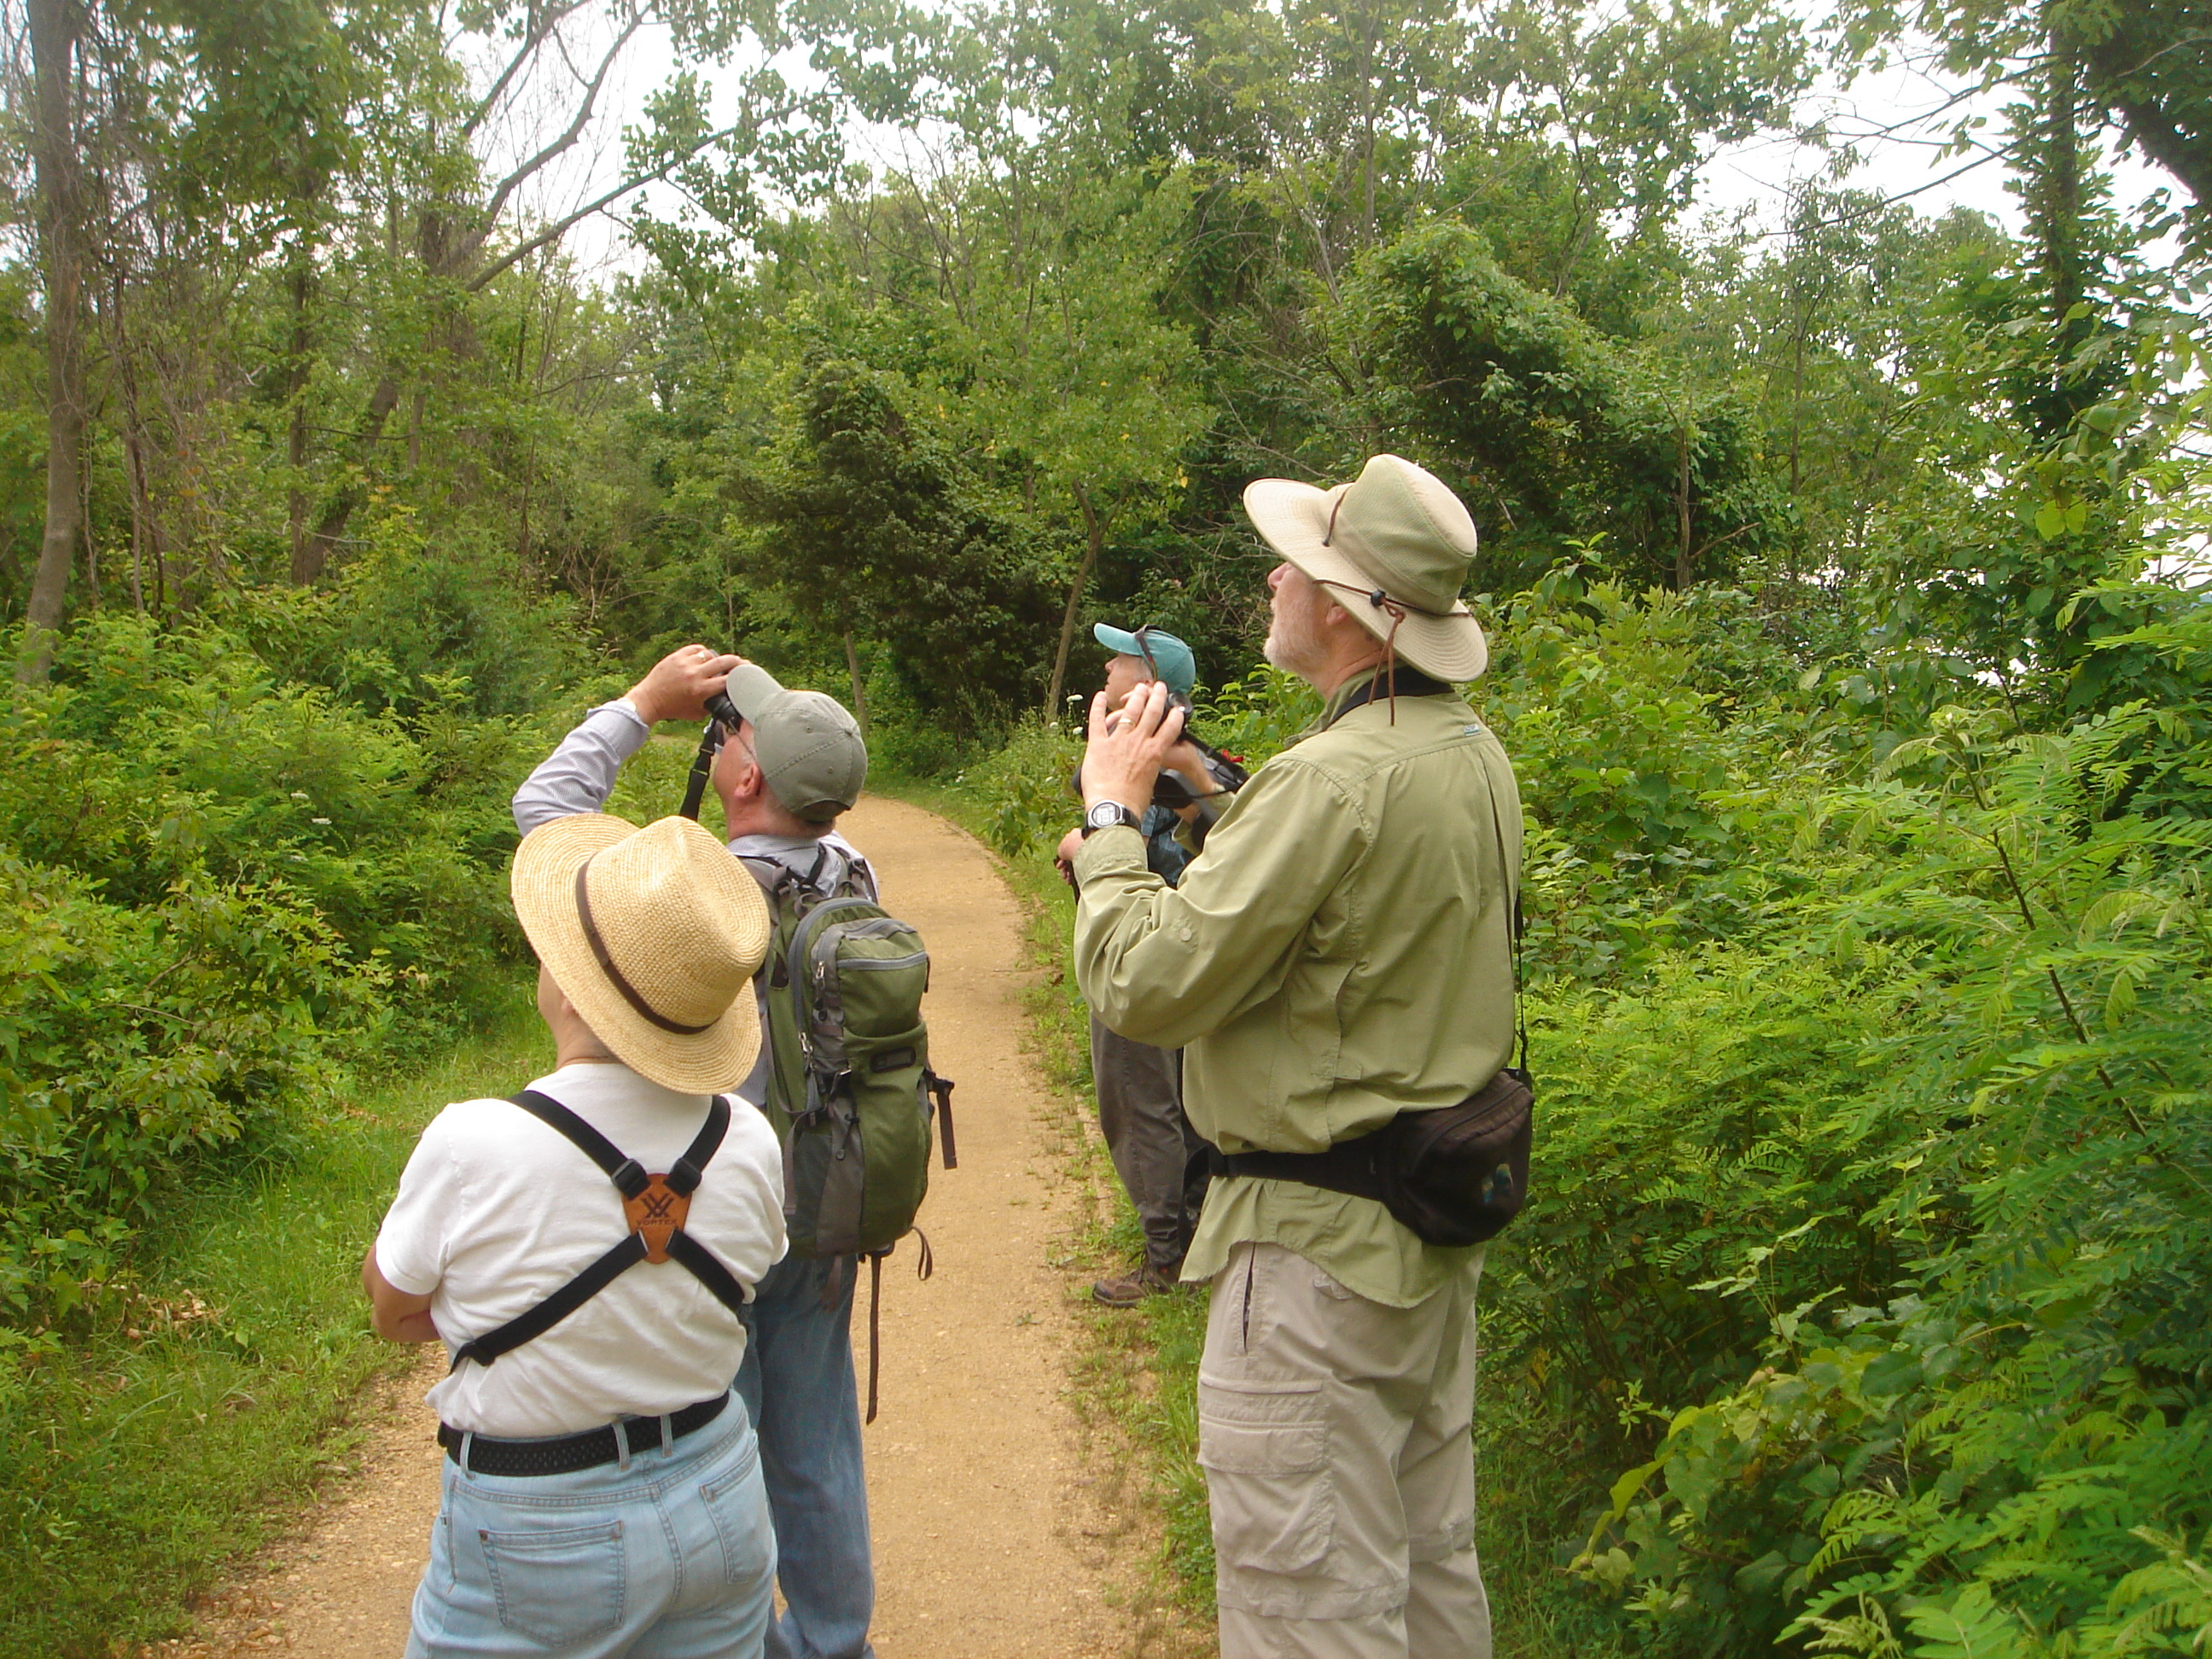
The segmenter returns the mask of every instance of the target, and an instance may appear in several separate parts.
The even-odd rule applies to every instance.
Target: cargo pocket
[[[622,1522],[617,1520],[588,1526],[552,1528],[527,1531],[478,1530],[502,1627],[555,1650],[566,1648],[611,1632],[621,1623],[624,1609],[626,1569]]]
[[[1243,1568],[1289,1575],[1308,1571],[1323,1562],[1333,1542],[1335,1510],[1328,1421],[1318,1384],[1278,1388],[1218,1382],[1201,1376],[1199,1386],[1199,1463],[1207,1471],[1217,1559],[1224,1569]]]

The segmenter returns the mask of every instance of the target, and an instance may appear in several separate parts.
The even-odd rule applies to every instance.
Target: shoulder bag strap
[[[1519,1067],[1525,1074],[1528,1064],[1528,1038],[1522,997],[1521,954],[1524,924],[1520,874],[1508,856],[1496,789],[1484,768],[1493,828],[1500,856],[1501,875],[1507,883],[1510,897],[1508,924],[1512,957],[1512,988]]]

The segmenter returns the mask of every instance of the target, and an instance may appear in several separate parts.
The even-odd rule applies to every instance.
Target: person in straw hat
[[[725,691],[741,720],[720,744],[711,776],[730,834],[726,862],[760,883],[777,871],[821,895],[879,896],[869,863],[837,828],[866,781],[867,754],[853,715],[824,693],[786,689],[757,663],[693,642],[667,653],[622,698],[592,709],[514,793],[515,824],[525,836],[570,814],[598,812],[611,796],[622,766],[646,745],[657,722],[704,720],[707,698]],[[767,1275],[747,1309],[748,1342],[736,1388],[757,1431],[777,1534],[778,1587],[783,1605],[767,1632],[766,1659],[870,1659],[874,1579],[851,1330],[857,1258],[787,1256]],[[759,1059],[738,1090],[755,1103],[767,1101],[771,1058],[764,1032]],[[765,974],[755,981],[756,999],[763,1009],[769,988]]]
[[[738,1311],[785,1249],[781,1158],[773,1130],[755,1107],[724,1092],[752,1066],[761,1035],[751,983],[770,936],[759,887],[695,821],[672,817],[644,827],[598,813],[558,818],[524,839],[512,868],[514,908],[540,963],[537,1004],[555,1042],[556,1067],[512,1099],[475,1099],[447,1107],[422,1134],[362,1270],[376,1331],[391,1340],[445,1342],[453,1364],[430,1392],[447,1459],[428,1565],[414,1598],[408,1655],[740,1656],[761,1654],[771,1610],[775,1548],[755,1431],[729,1392],[748,1340]]]
[[[1252,775],[1175,888],[1148,872],[1135,823],[1182,722],[1157,686],[1133,696],[1117,720],[1095,703],[1082,775],[1089,836],[1073,863],[1080,887],[1074,956],[1081,992],[1107,1025],[1133,1041],[1184,1049],[1188,1116],[1222,1155],[1182,1275],[1212,1285],[1199,1391],[1200,1448],[1212,1510],[1222,1655],[1470,1659],[1491,1653],[1490,1618],[1474,1542],[1474,1301],[1484,1248],[1427,1244],[1376,1199],[1295,1178],[1233,1173],[1243,1157],[1298,1153],[1316,1158],[1420,1109],[1452,1107],[1484,1086],[1508,1061],[1515,1026],[1510,942],[1522,823],[1513,771],[1498,740],[1452,688],[1484,671],[1487,646],[1458,594],[1476,547],[1469,514],[1442,481],[1401,457],[1377,455],[1354,481],[1326,489],[1279,478],[1255,481],[1243,496],[1250,520],[1276,552],[1267,658],[1316,687],[1325,709],[1303,738]]]

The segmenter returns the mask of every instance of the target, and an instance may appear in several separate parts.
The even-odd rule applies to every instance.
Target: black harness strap
[[[510,1103],[528,1112],[565,1137],[600,1167],[626,1198],[635,1198],[647,1185],[647,1172],[617,1149],[599,1130],[561,1103],[533,1090],[510,1097]]]
[[[745,1303],[744,1288],[726,1267],[703,1246],[680,1228],[672,1233],[668,1244],[669,1255],[685,1267],[732,1313],[741,1315]]]
[[[535,1307],[456,1349],[450,1369],[456,1370],[465,1359],[488,1366],[501,1356],[554,1328],[647,1255],[644,1235],[634,1231]],[[526,1091],[511,1100],[565,1137],[601,1168],[625,1199],[635,1199],[650,1182],[647,1172],[571,1109],[540,1092]],[[726,1133],[732,1114],[726,1099],[713,1097],[704,1124],[664,1181],[670,1189],[685,1196],[694,1191]],[[670,1235],[667,1252],[733,1313],[740,1313],[745,1300],[743,1287],[722,1262],[679,1227]]]
[[[731,1121],[731,1109],[725,1097],[711,1097],[708,1115],[696,1136],[665,1176],[665,1185],[678,1193],[687,1196],[698,1187],[704,1169],[718,1151]]]
[[[524,1314],[460,1346],[454,1354],[449,1370],[457,1369],[466,1359],[488,1366],[501,1355],[544,1334],[569,1316],[630,1267],[645,1258],[646,1246],[642,1236],[634,1231],[567,1283]]]
[[[1355,709],[1380,697],[1437,696],[1450,692],[1451,686],[1403,663],[1388,670],[1378,672],[1352,692],[1328,719],[1328,725],[1332,726]]]

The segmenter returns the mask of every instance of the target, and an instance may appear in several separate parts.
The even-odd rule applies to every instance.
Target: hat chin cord
[[[1396,599],[1379,587],[1367,591],[1346,583],[1322,578],[1316,580],[1320,586],[1333,588],[1364,599],[1370,605],[1391,618],[1384,639],[1384,673],[1387,678],[1389,723],[1395,726],[1395,635],[1411,611],[1420,609]],[[1443,614],[1423,611],[1424,615]],[[1331,522],[1332,534],[1334,527],[1334,511]]]

